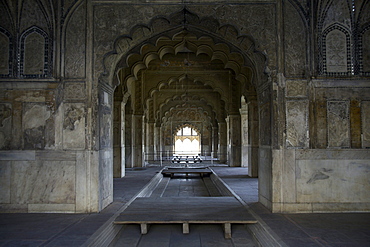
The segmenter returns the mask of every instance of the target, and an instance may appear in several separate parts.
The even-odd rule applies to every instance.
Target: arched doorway
[[[193,128],[190,126],[186,125],[182,127],[176,132],[176,133],[174,137],[174,154],[180,156],[195,155],[199,155],[201,150],[200,147],[200,133],[199,133]]]
[[[149,162],[156,162],[164,156],[172,156],[175,149],[175,139],[173,135],[179,125],[188,122],[201,122],[200,151],[207,155],[213,153],[216,158],[230,166],[249,166],[252,161],[256,167],[263,162],[267,164],[265,170],[271,169],[271,108],[270,101],[271,93],[263,93],[270,90],[266,76],[263,72],[266,58],[259,52],[246,52],[244,48],[253,46],[253,40],[246,36],[237,42],[224,38],[231,26],[226,29],[223,38],[220,34],[207,31],[198,22],[184,28],[183,23],[159,32],[149,33],[144,40],[127,40],[121,37],[115,42],[118,52],[108,56],[106,61],[114,62],[107,73],[101,77],[101,81],[107,81],[120,86],[115,89],[121,91],[118,103],[130,98],[130,112],[125,112],[124,120],[118,128],[126,134],[126,138],[115,138],[121,140],[120,146],[125,147],[125,155],[121,155],[121,163],[128,167],[142,166]],[[249,135],[246,149],[243,150],[242,139],[243,135],[242,126],[247,126],[247,132],[250,133],[250,127],[257,131],[258,135]],[[248,113],[254,116],[243,120],[241,114],[243,103],[242,96],[247,105]],[[264,176],[267,194],[271,183],[270,178]],[[185,8],[179,15],[187,16],[188,12]],[[126,42],[132,42],[125,48],[119,45]],[[246,151],[248,159],[241,158]],[[247,121],[248,125],[242,125],[242,121]],[[264,122],[263,128],[258,124]],[[131,143],[126,139],[129,135]],[[241,163],[247,161],[247,165]],[[260,144],[264,145],[262,150]]]

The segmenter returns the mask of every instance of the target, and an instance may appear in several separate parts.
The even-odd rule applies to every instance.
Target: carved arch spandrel
[[[99,80],[107,83],[112,82],[112,76],[121,68],[126,66],[119,63],[126,62],[126,54],[139,53],[143,44],[148,43],[155,45],[159,37],[172,37],[177,33],[185,29],[197,36],[199,40],[203,40],[204,34],[209,34],[207,39],[211,38],[216,43],[223,43],[227,45],[231,51],[241,54],[244,59],[244,65],[251,67],[251,73],[246,77],[248,78],[252,75],[254,83],[267,81],[267,76],[265,72],[266,63],[267,59],[263,53],[256,50],[257,45],[253,38],[248,35],[238,34],[241,33],[232,26],[220,26],[217,20],[211,17],[199,19],[196,14],[192,13],[185,8],[184,9],[167,17],[165,16],[156,17],[147,25],[138,25],[132,28],[130,34],[138,32],[143,34],[136,39],[131,35],[122,35],[116,39],[113,51],[107,53],[104,57],[103,67],[104,71],[100,76]],[[228,37],[231,30],[239,35]],[[244,79],[242,74],[236,75],[238,80]],[[159,23],[163,24],[163,28],[157,24]]]

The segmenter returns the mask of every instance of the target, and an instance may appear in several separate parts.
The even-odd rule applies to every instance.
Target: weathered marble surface
[[[64,105],[64,109],[63,132],[63,144],[65,149],[85,149],[85,109],[84,104],[80,103],[69,103]]]
[[[363,148],[367,148],[370,147],[370,101],[362,101],[361,107],[362,109],[362,146]]]
[[[328,130],[328,147],[350,147],[350,138],[349,140],[350,135],[349,130],[350,132],[349,113],[349,102],[345,101],[329,101],[327,106]]]
[[[287,120],[286,128],[287,138],[286,143],[287,147],[299,147],[303,148],[308,147],[307,137],[308,127],[308,100],[302,100],[300,101],[288,101],[286,104],[287,109],[286,112],[286,122]]]
[[[24,161],[22,162],[14,162],[11,167],[11,182],[10,187],[11,199],[11,203],[19,204],[38,203],[54,203],[58,204],[63,203],[75,203],[75,163],[67,161],[41,162],[40,163],[34,162]]]
[[[368,160],[345,160],[341,161],[335,160],[326,160],[318,161],[302,160],[297,162],[296,172],[297,180],[297,202],[303,202],[318,203],[322,202],[341,203],[369,202],[370,180],[370,164]]]
[[[273,202],[272,210],[275,212],[329,212],[348,211],[359,212],[369,210],[370,172],[370,153],[366,150],[345,150],[341,149],[337,150],[292,149],[283,151],[273,150],[274,161],[273,166]]]

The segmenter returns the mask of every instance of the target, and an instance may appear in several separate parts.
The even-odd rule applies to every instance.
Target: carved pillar
[[[160,154],[161,150],[160,141],[161,136],[160,131],[161,129],[159,125],[157,124],[155,124],[154,131],[154,146],[155,160],[158,161],[160,160]]]
[[[228,141],[228,165],[231,166],[240,166],[241,164],[241,119],[240,115],[230,115],[227,117]]]
[[[133,167],[132,158],[132,137],[131,139],[132,131],[132,113],[127,109],[125,109],[125,114],[124,119],[125,123],[124,146],[125,151],[124,153],[125,157],[124,161],[125,163],[125,167],[130,168],[128,167],[132,168]],[[127,104],[126,107],[128,106]]]
[[[113,160],[113,176],[116,178],[120,178],[125,176],[125,147],[124,143],[125,139],[125,105],[123,102],[119,101],[115,101],[114,104],[114,136],[113,140],[114,140],[113,146],[114,152],[113,150],[114,155]]]
[[[133,167],[142,167],[143,165],[143,119],[143,115],[139,115],[133,114],[132,117],[132,127],[131,131],[132,135],[132,164]]]
[[[216,158],[218,157],[218,127],[212,127],[212,147],[213,157]]]
[[[219,140],[218,156],[221,163],[225,163],[227,160],[227,129],[226,122],[222,122],[218,124],[219,126],[219,135],[218,142]]]
[[[150,163],[154,161],[154,135],[155,123],[153,122],[149,122],[147,123],[146,124],[146,155],[145,160]]]
[[[249,146],[250,148],[249,141],[249,131],[248,126],[249,128],[248,119],[248,108],[247,104],[243,98],[240,111],[241,119],[241,166],[244,167],[249,167],[250,163],[249,162]]]
[[[248,144],[249,151],[248,149],[249,156],[248,159],[248,175],[251,177],[258,177],[258,169],[259,135],[259,124],[258,107],[258,103],[256,99],[248,101],[248,134],[249,132],[248,139],[249,146]]]

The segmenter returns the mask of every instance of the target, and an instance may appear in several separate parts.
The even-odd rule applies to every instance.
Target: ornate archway
[[[119,153],[115,153],[114,157],[120,157],[119,161],[114,163],[120,164],[121,168],[127,167],[142,166],[149,162],[154,162],[166,155],[171,156],[174,149],[174,141],[173,134],[178,126],[189,123],[201,130],[201,153],[206,154],[213,153],[220,161],[232,166],[241,166],[243,161],[254,171],[253,176],[257,176],[260,139],[266,140],[266,144],[271,143],[271,129],[268,122],[271,112],[269,103],[270,93],[268,78],[264,72],[266,58],[261,52],[255,51],[253,39],[246,35],[239,35],[233,26],[229,25],[220,26],[215,19],[200,19],[185,8],[180,12],[165,18],[156,18],[147,26],[140,25],[133,28],[131,35],[119,37],[115,43],[115,51],[107,54],[104,63],[106,68],[100,79],[100,83],[115,88],[115,107],[122,109],[115,111],[125,115],[118,116],[116,131]],[[261,134],[251,135],[242,143],[243,130],[252,127]],[[241,119],[242,97],[248,106],[243,108],[243,114],[254,116]],[[263,128],[259,128],[258,122],[262,119],[266,122]],[[213,27],[209,29],[208,23],[214,23]],[[193,114],[187,114],[184,118],[184,112],[193,112]],[[183,16],[180,22],[178,16]]]

